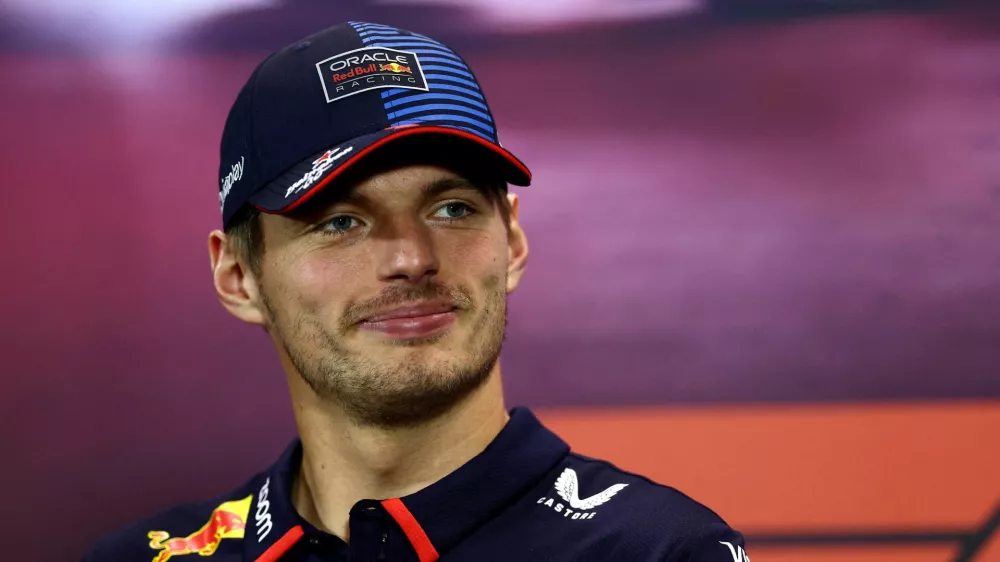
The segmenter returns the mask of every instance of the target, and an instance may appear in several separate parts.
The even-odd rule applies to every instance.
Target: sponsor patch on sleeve
[[[373,46],[346,52],[324,60],[316,64],[328,103],[365,91],[381,88],[403,88],[426,91],[429,89],[416,53],[381,47]]]

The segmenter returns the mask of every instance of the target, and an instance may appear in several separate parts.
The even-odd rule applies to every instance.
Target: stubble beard
[[[319,397],[337,403],[356,424],[384,428],[412,427],[439,417],[485,384],[498,360],[505,336],[507,319],[506,280],[504,276],[492,276],[485,281],[486,297],[479,307],[474,306],[468,291],[447,288],[434,284],[394,290],[366,305],[347,312],[337,333],[332,333],[322,322],[318,315],[303,314],[293,319],[282,318],[265,296],[263,301],[269,317],[269,330],[273,332],[300,376]],[[362,353],[348,349],[343,342],[344,325],[351,324],[360,311],[446,295],[462,303],[462,313],[476,319],[468,340],[459,346],[460,354],[442,362],[389,363],[372,356],[373,352]],[[448,336],[449,332],[422,339],[385,343],[392,346],[415,347],[430,345]]]

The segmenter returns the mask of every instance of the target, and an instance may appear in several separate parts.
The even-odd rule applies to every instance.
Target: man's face
[[[357,422],[396,427],[432,417],[481,386],[488,378],[499,356],[505,328],[507,292],[516,288],[521,266],[508,270],[523,244],[523,234],[516,222],[516,200],[510,231],[498,207],[507,202],[491,200],[488,192],[447,168],[429,165],[411,165],[371,175],[355,183],[326,190],[301,213],[286,216],[261,215],[264,249],[257,286],[269,333],[297,372],[319,396],[337,401]]]

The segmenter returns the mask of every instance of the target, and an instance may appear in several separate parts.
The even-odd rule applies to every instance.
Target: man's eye
[[[449,203],[443,206],[435,213],[435,217],[447,219],[462,219],[474,214],[473,209],[468,205],[464,203],[455,202],[453,203]]]
[[[341,215],[332,218],[323,224],[322,230],[327,233],[332,233],[337,234],[347,232],[353,228],[360,225],[359,221],[353,217],[346,215]]]

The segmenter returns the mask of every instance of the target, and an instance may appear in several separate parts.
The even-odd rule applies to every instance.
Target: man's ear
[[[216,230],[209,234],[208,243],[215,289],[220,302],[233,316],[250,324],[265,326],[266,320],[260,295],[258,280],[245,264],[241,264],[232,245],[228,240],[224,232]]]
[[[519,223],[519,200],[517,194],[507,193],[510,211],[508,235],[508,257],[507,280],[507,292],[511,293],[518,287],[528,259],[528,245],[526,235]]]

